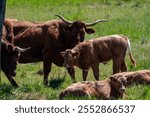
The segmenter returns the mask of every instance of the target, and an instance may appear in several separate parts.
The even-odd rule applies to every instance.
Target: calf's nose
[[[124,93],[125,91],[125,87],[123,85],[119,90],[119,92]]]

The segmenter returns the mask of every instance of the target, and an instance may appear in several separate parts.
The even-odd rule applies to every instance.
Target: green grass
[[[107,19],[111,22],[97,24],[97,25],[93,27],[96,31],[96,33],[91,35],[86,35],[85,39],[88,39],[101,36],[113,34],[121,34],[125,35],[129,37],[131,42],[132,51],[137,63],[136,67],[132,66],[127,54],[126,60],[129,71],[145,69],[150,69],[150,20],[150,14],[149,10],[150,6],[150,2],[147,0],[18,0],[20,1],[12,0],[8,0],[6,7],[6,17],[16,19],[22,20],[37,21],[45,21],[55,19],[59,19],[53,15],[57,14],[61,14],[66,18],[70,20],[82,20],[85,22],[90,22],[99,19]],[[55,65],[52,66],[52,70],[49,76],[49,80],[50,86],[48,87],[43,86],[43,76],[36,74],[38,70],[42,69],[42,62],[37,63],[29,64],[19,64],[17,68],[17,75],[15,78],[20,87],[16,88],[12,87],[8,81],[3,73],[1,71],[0,95],[0,99],[47,99],[58,99],[58,96],[61,91],[71,84],[71,79],[67,72],[65,68],[55,66]],[[129,99],[150,99],[150,87],[145,85],[140,85],[127,88],[126,94],[128,95]],[[112,73],[112,63],[111,61],[106,65],[100,64],[100,78],[101,80],[111,75]],[[82,76],[81,71],[77,67],[76,73],[76,77],[77,81],[82,81]],[[91,71],[88,76],[88,80],[95,80]],[[78,99],[73,97],[69,97],[68,99]],[[86,98],[78,98],[80,99],[88,99]]]

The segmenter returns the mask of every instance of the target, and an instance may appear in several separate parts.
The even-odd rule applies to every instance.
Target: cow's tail
[[[128,38],[125,36],[121,36],[124,37],[127,41],[127,45],[128,47],[127,48],[129,52],[130,59],[134,66],[136,66],[136,62],[134,58],[133,57],[131,50],[130,42]]]

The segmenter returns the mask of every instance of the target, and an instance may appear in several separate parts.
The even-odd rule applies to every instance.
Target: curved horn
[[[108,20],[102,19],[101,20],[97,20],[91,23],[85,23],[86,26],[93,26],[100,22],[108,22]]]
[[[57,14],[58,15],[54,15],[58,17],[62,20],[62,21],[68,25],[70,25],[74,22],[70,21],[69,21],[62,16]]]
[[[17,46],[16,45],[16,49],[21,52],[25,52],[30,49],[31,49],[31,47],[25,48],[24,49]]]

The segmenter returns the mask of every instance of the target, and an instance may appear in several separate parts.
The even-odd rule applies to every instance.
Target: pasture
[[[147,0],[17,0],[8,0],[6,4],[6,18],[11,18],[20,20],[39,21],[43,22],[54,19],[59,19],[54,14],[59,14],[63,15],[66,19],[71,20],[81,20],[85,22],[89,22],[94,21],[98,19],[107,19],[111,22],[104,23],[100,23],[93,27],[97,32],[91,35],[86,35],[85,39],[87,40],[91,38],[98,37],[106,35],[115,34],[121,34],[125,35],[130,38],[132,52],[138,66],[134,67],[132,65],[127,52],[126,61],[129,71],[139,70],[146,69],[150,69],[150,14],[149,10],[150,6],[150,2]],[[57,100],[60,92],[72,83],[69,75],[66,69],[62,67],[58,67],[53,64],[51,72],[49,75],[49,86],[45,87],[43,84],[43,75],[36,74],[40,70],[44,68],[42,62],[38,63],[26,64],[18,64],[17,70],[17,74],[15,78],[16,82],[19,84],[19,88],[13,88],[5,76],[1,71],[0,92],[0,99],[21,99],[25,100],[34,99],[41,100],[45,99],[52,100]],[[136,85],[138,86],[127,87],[126,94],[128,95],[128,99],[135,100],[145,100],[150,99],[150,86],[142,85]],[[104,79],[112,74],[112,63],[110,60],[107,65],[100,64],[100,80]],[[76,77],[77,81],[82,81],[82,74],[80,69],[76,68]],[[91,70],[90,71],[87,80],[95,80]],[[68,99],[76,99],[72,97],[68,97]],[[78,99],[83,99],[82,97]]]

